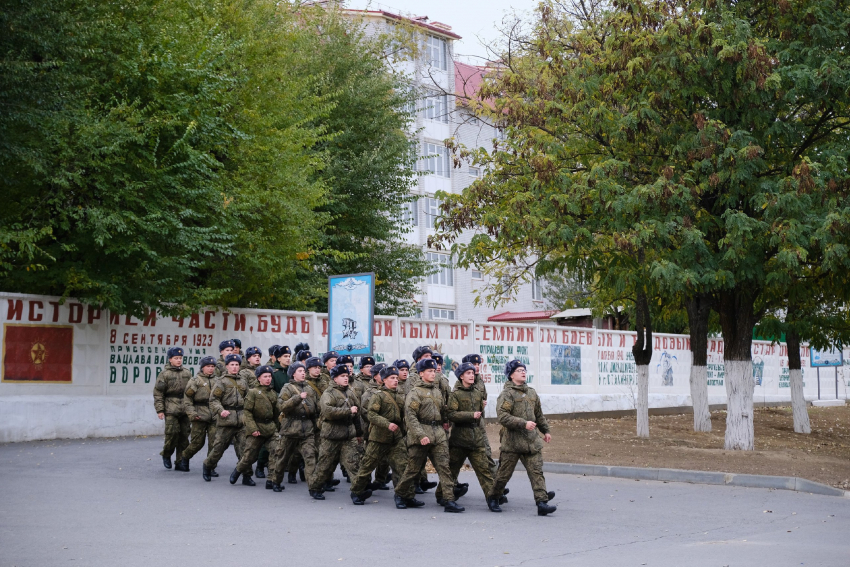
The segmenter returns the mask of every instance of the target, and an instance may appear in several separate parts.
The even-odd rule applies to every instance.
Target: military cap
[[[300,362],[294,362],[294,363],[290,365],[287,369],[287,375],[291,378],[292,378],[297,370],[297,369],[302,368],[306,368],[304,364]]]
[[[311,357],[313,356],[309,350],[299,350],[301,351],[296,351],[296,353],[295,358],[297,362],[302,362]]]
[[[372,366],[371,373],[373,377],[379,375],[381,371],[382,370],[387,366],[386,364],[382,362],[383,363],[378,363]]]
[[[437,363],[432,359],[424,359],[417,362],[416,366],[417,372],[421,373],[425,370],[431,369],[436,370],[437,368]]]
[[[475,369],[474,364],[466,362],[458,366],[454,371],[455,375],[459,378],[466,372],[471,370],[474,374]]]
[[[394,360],[393,366],[394,366],[398,369],[408,369],[410,368],[410,364],[404,359],[400,359],[395,361]]]
[[[295,346],[294,350],[294,354],[296,355],[301,351],[309,351],[310,347],[308,343],[299,343]]]
[[[381,369],[380,374],[382,379],[386,379],[387,377],[392,375],[399,376],[399,369],[395,365],[391,365]]]
[[[361,369],[365,366],[370,365],[374,366],[375,364],[375,360],[373,357],[369,356],[364,356],[360,358],[359,364],[359,368]]]
[[[231,362],[237,362],[241,364],[242,360],[242,357],[238,354],[230,354],[225,357],[225,364],[229,364]]]
[[[276,354],[275,354],[278,348],[280,348],[280,345],[272,345],[268,350],[269,356],[276,356]]]
[[[330,372],[331,378],[335,378],[344,374],[349,376],[350,372],[346,364],[337,364]]]
[[[326,352],[322,355],[322,359],[321,359],[323,364],[327,364],[328,361],[335,358],[339,359],[339,354],[335,351],[331,350],[331,351]]]
[[[338,365],[343,364],[353,364],[353,357],[350,355],[343,355],[339,357],[338,356],[337,363]]]
[[[414,362],[418,362],[424,354],[433,354],[433,351],[426,345],[415,348],[417,349],[413,351],[412,355]]]
[[[241,349],[242,344],[240,339],[232,339],[233,342],[235,347],[237,347]]]
[[[508,362],[505,367],[505,376],[509,379],[515,371],[520,368],[526,369],[526,365],[520,361],[515,359]]]
[[[220,342],[219,346],[219,350],[221,351],[227,348],[234,348],[236,343],[232,340],[225,340]]]
[[[254,355],[262,355],[262,351],[257,347],[256,346],[252,346],[252,347],[247,348],[244,354],[246,358],[250,357]]]
[[[167,356],[170,360],[170,358],[180,356],[184,356],[184,352],[182,348],[178,347],[173,347],[167,350]]]
[[[202,368],[209,365],[215,366],[216,362],[215,358],[211,356],[206,356],[208,357],[203,357],[200,362],[200,368]]]
[[[478,354],[469,354],[464,356],[462,360],[463,363],[482,364],[482,357]]]
[[[321,367],[322,364],[319,358],[314,356],[308,358],[304,361],[304,365],[308,370],[313,367]]]
[[[444,358],[442,354],[438,353],[433,353],[432,357],[441,367],[444,363]]]
[[[267,373],[272,374],[274,373],[274,369],[270,366],[266,365],[260,365],[262,366],[258,366],[255,370],[255,376],[259,378],[262,374]]]
[[[279,346],[275,351],[274,355],[276,358],[280,358],[282,356],[287,354],[291,354],[291,350],[290,347],[283,345],[284,346]]]

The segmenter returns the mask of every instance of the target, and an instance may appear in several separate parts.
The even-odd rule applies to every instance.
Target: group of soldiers
[[[171,457],[176,451],[175,470],[189,472],[189,460],[207,444],[208,450],[201,472],[206,482],[217,476],[216,467],[227,448],[232,444],[239,462],[228,480],[255,487],[253,477],[266,478],[265,487],[276,493],[284,490],[284,474],[291,485],[306,481],[310,497],[321,501],[341,483],[333,475],[338,465],[350,483],[350,497],[354,505],[364,505],[375,490],[388,490],[391,480],[397,509],[424,507],[415,496],[435,487],[436,502],[447,512],[465,511],[456,501],[469,490],[468,483],[458,483],[458,475],[466,459],[474,470],[490,510],[498,513],[507,501],[507,485],[519,460],[523,463],[531,483],[539,516],[555,513],[554,492],[547,491],[542,468],[542,447],[552,439],[537,393],[526,384],[526,366],[517,359],[505,364],[506,383],[496,403],[501,445],[498,465],[493,461],[484,423],[487,392],[480,374],[481,355],[470,354],[453,370],[458,379],[453,390],[443,372],[444,357],[424,345],[413,351],[413,365],[403,358],[390,364],[378,363],[370,356],[361,356],[356,375],[352,356],[330,351],[316,358],[305,343],[298,344],[293,353],[288,346],[272,345],[267,363],[261,365],[262,351],[256,346],[242,350],[239,340],[222,340],[218,359],[208,355],[200,361],[200,370],[194,377],[183,366],[183,348],[169,348],[167,364],[154,385],[155,410],[166,423],[162,465],[171,470]],[[429,482],[425,464],[429,459],[440,481]]]

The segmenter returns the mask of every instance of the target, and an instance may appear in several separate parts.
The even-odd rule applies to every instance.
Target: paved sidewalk
[[[779,490],[547,474],[549,489],[557,492],[558,511],[550,517],[537,518],[526,477],[519,471],[510,484],[510,501],[502,514],[489,513],[473,474],[462,475],[472,488],[461,501],[468,511],[458,515],[445,514],[434,502],[433,490],[424,496],[427,506],[418,510],[395,510],[391,492],[378,491],[365,507],[352,506],[344,483],[322,503],[310,500],[304,484],[288,485],[283,493],[229,484],[226,478],[236,461],[231,450],[219,466],[220,477],[207,484],[201,480],[199,457],[193,461],[191,474],[164,470],[158,455],[162,437],[48,441],[0,445],[0,566],[195,566],[362,565],[411,567],[444,565],[549,567],[553,565],[656,566],[844,566],[850,563],[850,499]]]

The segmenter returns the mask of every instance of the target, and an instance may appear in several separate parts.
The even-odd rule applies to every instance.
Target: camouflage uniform
[[[370,426],[368,410],[372,397],[383,388],[383,385],[377,382],[374,377],[369,382],[366,390],[361,399],[363,410],[361,414],[361,421],[364,441],[363,454],[367,453],[370,436]],[[390,463],[385,455],[379,461],[375,470],[375,481],[383,484],[389,483],[390,478]],[[403,407],[404,396],[402,395],[401,407]]]
[[[448,401],[448,395],[450,392],[448,381],[442,374],[438,373],[435,376],[434,385],[440,392],[443,398],[444,406]],[[407,393],[409,393],[414,387],[423,383],[414,364],[410,369],[407,384]],[[425,462],[423,462],[419,475],[419,483],[428,482],[428,476]],[[439,491],[435,493],[439,496]],[[401,382],[399,382],[400,386],[401,388]]]
[[[318,379],[318,384],[320,389],[322,393],[331,385],[333,384],[333,380],[331,378],[329,370],[324,366],[322,366],[320,375]]]
[[[207,441],[208,455],[211,450],[214,441],[216,428],[214,420],[209,408],[209,399],[213,385],[214,375],[209,376],[200,372],[189,381],[184,393],[184,406],[191,425],[191,440],[188,448],[182,452],[185,459],[191,459],[204,445],[205,437]]]
[[[243,415],[245,435],[244,449],[236,470],[245,475],[252,475],[252,467],[259,455],[260,449],[264,447],[268,449],[277,431],[278,417],[280,413],[277,407],[277,397],[271,387],[261,385],[257,388],[250,389],[245,397]],[[254,431],[259,431],[259,436],[252,435]]]
[[[485,432],[483,439],[486,451],[487,458],[492,477],[494,478],[497,470],[497,465],[492,457],[492,452],[488,437]],[[482,400],[486,402],[488,399],[488,395],[486,386],[480,374],[476,373],[474,382],[473,383],[473,388],[481,394]],[[453,392],[457,391],[462,386],[462,382],[459,378],[455,384]],[[457,480],[457,476],[455,474],[455,480]]]
[[[494,481],[493,471],[490,467],[485,442],[487,437],[482,418],[474,419],[474,412],[484,412],[483,397],[480,391],[473,386],[469,388],[464,387],[461,381],[458,381],[459,386],[450,394],[447,412],[449,420],[454,424],[449,442],[449,465],[452,477],[455,481],[464,462],[468,458],[486,498],[490,494]]]
[[[338,462],[340,462],[352,476],[359,470],[359,454],[358,443],[355,438],[363,436],[359,417],[351,413],[351,406],[357,406],[359,411],[360,401],[356,394],[348,387],[342,387],[335,383],[326,390],[320,398],[320,408],[322,421],[321,430],[321,442],[315,476],[309,482],[310,490],[320,492],[325,482],[329,480]]]
[[[165,413],[165,431],[164,444],[161,456],[169,458],[176,451],[176,461],[182,459],[184,450],[189,447],[190,423],[183,406],[183,399],[186,386],[192,376],[190,371],[186,368],[173,366],[168,362],[164,369],[157,377],[153,394],[156,413]]]
[[[367,489],[371,473],[384,460],[388,461],[393,470],[394,484],[398,484],[406,469],[408,457],[403,418],[404,395],[397,391],[382,386],[371,395],[366,411],[370,425],[370,436],[363,459],[361,460],[357,475],[352,478],[351,492],[358,495]],[[398,425],[399,429],[394,432],[389,430],[390,422]]]
[[[260,388],[260,384],[255,372],[259,365],[252,365],[248,364],[243,360],[242,366],[240,369],[239,374],[245,382],[249,390]]]
[[[455,500],[453,489],[454,485],[449,467],[449,453],[446,433],[442,424],[447,423],[446,408],[440,391],[436,384],[421,381],[407,395],[405,403],[405,425],[407,430],[408,460],[406,469],[399,483],[395,488],[395,493],[406,500],[413,499],[415,492],[415,485],[419,480],[420,471],[424,468],[426,459],[430,459],[438,473],[442,486],[442,499],[447,502]],[[427,445],[421,445],[421,441],[426,436],[431,442]]]
[[[305,461],[305,474],[308,481],[314,476],[318,454],[315,439],[315,420],[318,414],[319,396],[314,388],[306,381],[299,382],[292,380],[281,390],[278,401],[278,408],[281,414],[280,436],[272,452],[272,468],[270,478],[274,484],[282,483],[284,472],[288,471],[290,462],[294,456],[300,454]],[[306,391],[307,397],[303,399],[299,395]]]
[[[221,355],[216,363],[216,369],[214,373],[214,379],[217,379],[227,374],[226,364],[223,355]]]
[[[233,443],[236,447],[237,454],[241,456],[244,452],[245,431],[243,413],[244,402],[247,391],[247,386],[241,376],[228,373],[217,380],[211,393],[209,406],[211,411],[217,420],[216,435],[212,450],[203,464],[210,469],[216,468],[218,462],[229,445]],[[227,418],[221,417],[221,412],[227,409],[230,413]]]
[[[498,420],[502,427],[500,433],[500,461],[490,497],[498,500],[503,494],[503,490],[510,479],[518,461],[522,462],[527,472],[537,503],[549,501],[542,468],[543,460],[542,453],[543,443],[539,433],[545,434],[549,432],[548,422],[542,412],[540,400],[535,390],[525,384],[519,386],[508,380],[498,399],[497,404]],[[536,429],[530,431],[525,428],[527,420],[537,423]]]
[[[361,372],[350,381],[349,388],[355,392],[359,399],[361,399],[370,386],[370,383],[372,380],[371,376],[369,376]]]

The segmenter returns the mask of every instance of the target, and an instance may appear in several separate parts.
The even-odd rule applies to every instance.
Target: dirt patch
[[[669,468],[799,477],[850,490],[850,406],[822,408],[808,408],[813,433],[806,435],[794,434],[791,408],[759,408],[754,412],[755,452],[727,451],[723,449],[726,411],[712,411],[712,433],[694,433],[692,415],[650,416],[650,440],[635,437],[635,417],[579,420],[550,420],[553,439],[544,449],[545,461],[658,468]],[[499,453],[499,425],[490,423],[487,428],[494,456]]]

